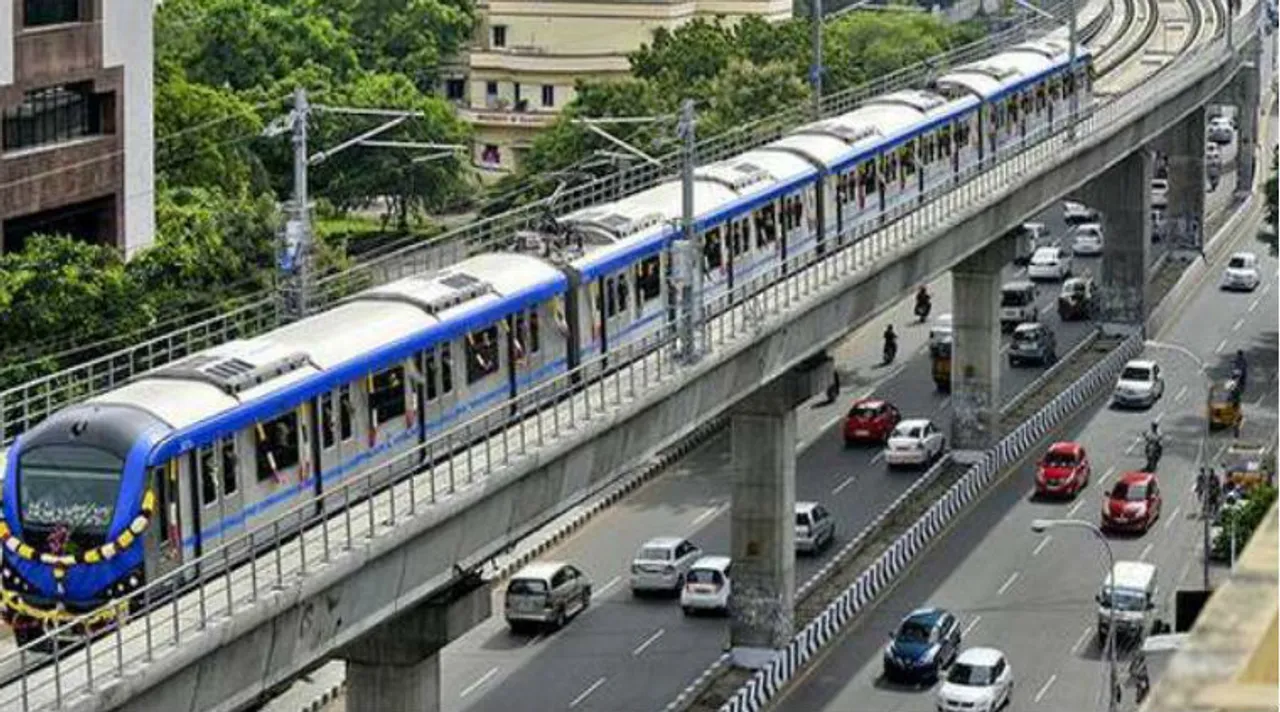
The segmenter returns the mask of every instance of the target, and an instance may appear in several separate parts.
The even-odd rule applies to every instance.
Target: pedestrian
[[[838,374],[838,370],[833,368],[831,382],[828,387],[826,392],[827,400],[821,405],[829,405],[835,402],[838,396],[840,389],[840,383]]]

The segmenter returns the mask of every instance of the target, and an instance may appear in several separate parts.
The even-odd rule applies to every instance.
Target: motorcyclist
[[[892,362],[896,356],[897,348],[897,336],[891,324],[887,326],[883,336],[884,342],[884,361],[886,364]]]
[[[1247,376],[1247,362],[1243,350],[1237,350],[1232,365],[1232,369],[1239,382],[1241,389],[1245,387]]]
[[[1161,433],[1159,431],[1159,424],[1153,421],[1149,432],[1144,434],[1145,444],[1145,453],[1147,460],[1147,471],[1154,472],[1162,455],[1163,445]]]
[[[916,294],[915,307],[915,313],[922,323],[927,318],[931,309],[931,298],[925,286],[921,286]]]

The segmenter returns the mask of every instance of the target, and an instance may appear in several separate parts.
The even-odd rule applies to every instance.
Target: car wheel
[[[584,589],[581,595],[581,610],[584,611],[590,606],[591,600],[591,592],[589,588],[584,588]]]
[[[564,628],[567,622],[567,618],[564,607],[558,609],[553,623],[554,629],[558,630]]]
[[[685,616],[689,616],[692,614],[692,610],[690,607],[686,606],[682,606],[682,612]]]

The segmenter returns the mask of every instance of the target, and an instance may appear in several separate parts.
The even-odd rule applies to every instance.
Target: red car
[[[1091,466],[1084,448],[1077,443],[1066,441],[1052,444],[1039,463],[1035,480],[1037,496],[1073,496],[1087,485],[1091,475]]]
[[[854,403],[849,412],[844,425],[844,438],[847,446],[858,442],[884,442],[901,419],[901,414],[896,407],[883,399],[861,399]]]
[[[1101,514],[1101,528],[1108,530],[1146,532],[1159,517],[1162,501],[1156,477],[1153,473],[1133,471],[1124,473],[1103,502]]]

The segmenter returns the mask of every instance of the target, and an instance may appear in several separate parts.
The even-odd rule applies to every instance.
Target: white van
[[[1003,329],[1010,330],[1020,323],[1038,321],[1039,311],[1036,302],[1037,288],[1031,281],[1017,281],[1004,284],[1001,289],[1000,320]]]
[[[1097,629],[1101,640],[1105,641],[1112,617],[1113,603],[1117,637],[1126,636],[1141,640],[1148,629],[1158,600],[1157,567],[1150,563],[1131,561],[1119,561],[1114,564],[1113,572],[1106,577],[1096,598],[1098,604]]]

